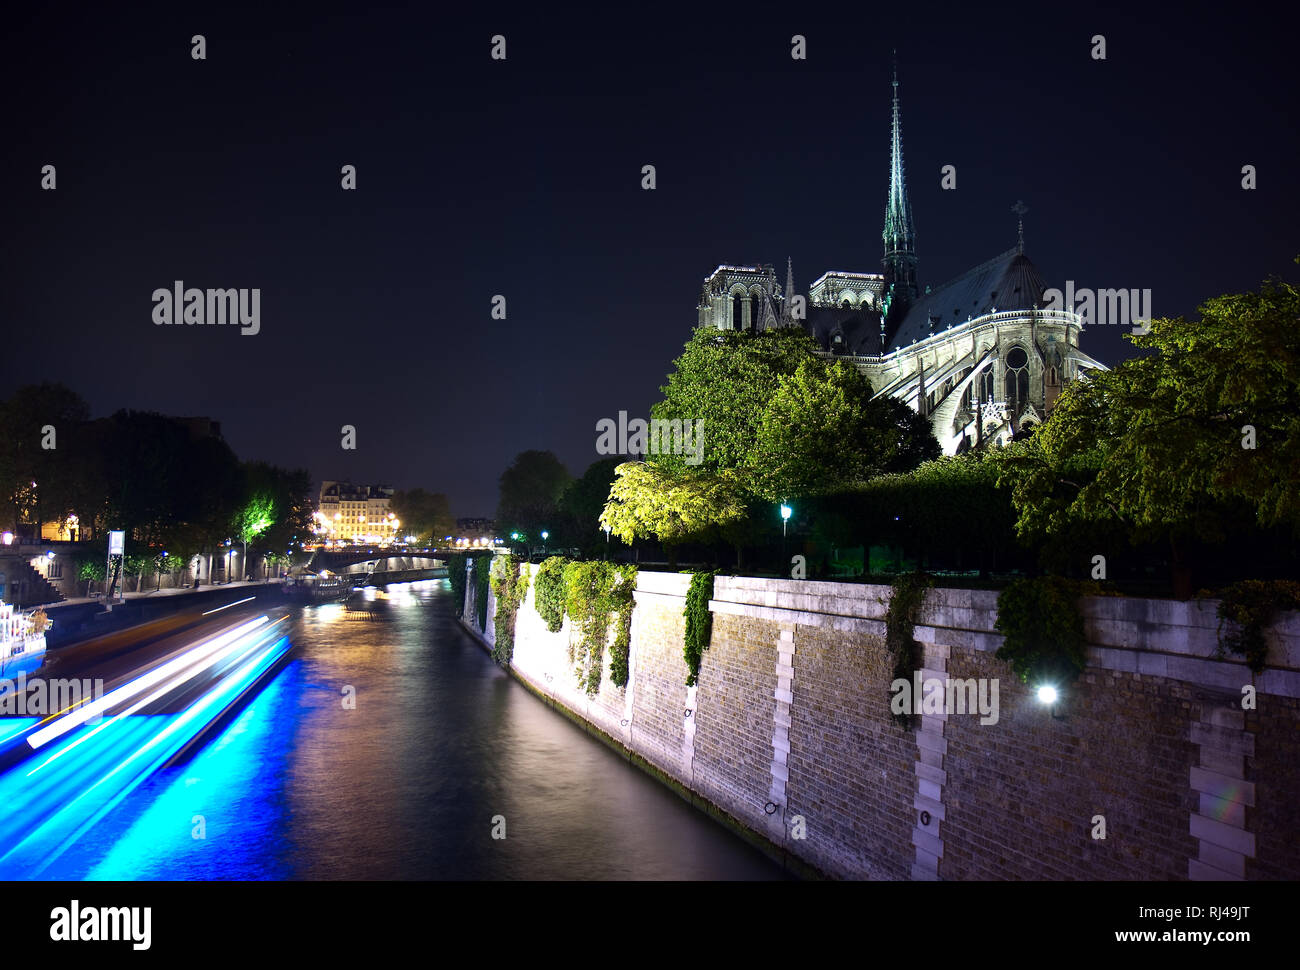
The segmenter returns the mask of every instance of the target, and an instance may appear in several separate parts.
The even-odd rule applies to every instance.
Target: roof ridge
[[[1016,246],[987,260],[938,286],[933,287],[930,292],[921,294],[922,297],[936,293],[941,290],[986,271],[1009,256],[1021,255]]]

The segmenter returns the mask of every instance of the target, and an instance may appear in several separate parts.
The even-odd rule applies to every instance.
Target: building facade
[[[919,284],[914,225],[905,180],[897,74],[893,79],[890,173],[880,273],[826,271],[810,285],[806,299],[796,295],[791,261],[787,260],[785,284],[780,286],[773,265],[720,265],[705,279],[697,309],[699,326],[755,332],[778,326],[801,326],[812,336],[823,356],[852,362],[869,379],[876,394],[899,398],[928,418],[945,455],[1007,441],[1020,429],[1046,418],[1065,384],[1089,369],[1106,368],[1079,348],[1083,319],[1072,310],[1044,309],[1047,283],[1025,253],[1022,221],[1017,245],[936,288]]]
[[[394,541],[400,527],[400,522],[390,508],[394,487],[386,485],[355,485],[351,482],[325,481],[321,487],[317,518],[326,537],[335,542],[345,542],[375,544]]]

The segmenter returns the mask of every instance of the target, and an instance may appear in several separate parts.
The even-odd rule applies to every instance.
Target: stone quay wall
[[[605,676],[594,698],[579,689],[568,655],[570,624],[551,634],[535,611],[533,583],[518,614],[512,672],[539,695],[796,872],[845,879],[984,880],[1275,880],[1300,878],[1300,614],[1288,613],[1270,629],[1268,667],[1255,676],[1239,658],[1217,658],[1217,602],[1088,597],[1081,602],[1089,644],[1089,665],[1059,704],[1049,708],[994,655],[1003,640],[995,631],[997,592],[938,588],[927,593],[913,634],[924,650],[924,681],[970,681],[992,705],[924,706],[913,730],[899,726],[889,710],[892,659],[883,645],[889,586],[717,576],[712,633],[696,686],[686,687],[683,610],[689,575],[642,571],[635,594],[629,683],[618,689]],[[495,602],[490,602],[486,632],[466,623],[486,646],[493,644]],[[1247,685],[1254,687],[1254,707],[1242,706]]]

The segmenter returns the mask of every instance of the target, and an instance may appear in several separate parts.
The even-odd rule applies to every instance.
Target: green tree
[[[430,493],[421,488],[406,491],[397,491],[390,500],[390,507],[401,523],[401,534],[414,534],[421,544],[440,541],[455,528],[447,497],[442,493]]]
[[[801,362],[793,375],[781,375],[764,412],[745,465],[753,469],[757,492],[769,501],[826,494],[859,485],[881,472],[903,472],[942,455],[926,419],[893,398],[874,399],[870,383],[858,369],[847,362],[810,358]]]
[[[613,534],[629,544],[637,537],[655,537],[669,550],[670,558],[675,560],[675,548],[684,541],[707,539],[719,534],[719,530],[744,520],[748,512],[745,474],[733,469],[712,472],[692,469],[678,470],[644,462],[628,462],[617,466],[617,478],[611,487],[608,501],[600,518],[601,527],[609,526]]]
[[[18,388],[0,407],[0,496],[5,502],[11,527],[16,531],[27,525],[38,536],[41,522],[62,518],[76,511],[74,483],[84,478],[88,470],[76,467],[90,458],[74,446],[75,437],[89,418],[89,408],[80,396],[62,384],[48,382]]]
[[[815,342],[800,328],[780,328],[753,334],[699,327],[685,347],[662,391],[666,398],[652,408],[652,417],[661,420],[683,420],[702,421],[704,451],[698,469],[715,472],[745,466],[769,402],[779,389],[781,376],[793,376],[801,364],[814,359]],[[684,455],[657,455],[648,459],[680,471],[692,468]]]
[[[1165,537],[1171,544],[1178,593],[1189,594],[1190,578],[1181,546],[1187,538],[1219,542],[1246,511],[1260,527],[1283,525],[1300,530],[1300,296],[1294,286],[1274,280],[1265,283],[1260,292],[1216,297],[1200,307],[1200,320],[1154,319],[1147,334],[1128,338],[1151,354],[1126,361],[1109,372],[1094,372],[1066,387],[1049,420],[1031,437],[996,456],[1003,481],[1012,486],[1021,534],[1054,536],[1080,524],[1118,523],[1136,540]]]
[[[559,500],[572,479],[569,472],[551,451],[528,450],[519,454],[500,477],[497,516],[497,528],[506,534],[517,531],[525,535],[529,549],[540,543],[540,531],[552,531],[556,527]]]
[[[605,458],[592,463],[582,475],[569,484],[562,495],[558,504],[560,519],[559,531],[565,545],[578,547],[584,556],[595,557],[604,553],[608,541],[601,530],[600,518],[616,477],[616,470],[623,460],[619,458]]]

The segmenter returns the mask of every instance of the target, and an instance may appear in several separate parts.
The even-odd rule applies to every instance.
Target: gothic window
[[[1024,349],[1016,345],[1005,356],[1006,375],[1005,381],[1007,408],[1018,415],[1029,402],[1029,387],[1028,358]]]
[[[733,294],[731,298],[732,300],[732,329],[739,330],[743,329],[743,307],[744,303],[741,294]]]
[[[995,385],[992,367],[990,365],[983,373],[979,381],[980,385],[980,402],[994,400],[994,389]]]

